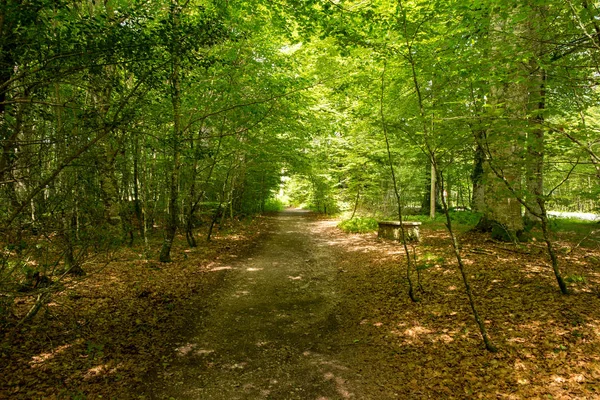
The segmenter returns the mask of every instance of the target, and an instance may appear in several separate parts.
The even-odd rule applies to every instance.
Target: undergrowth
[[[285,204],[280,200],[278,199],[270,199],[265,202],[264,207],[264,212],[277,212],[281,211],[285,208]]]
[[[351,218],[353,219],[344,220],[338,224],[339,228],[348,233],[366,233],[376,231],[378,228],[378,219],[373,218],[363,217]],[[475,226],[481,217],[481,214],[468,211],[450,211],[450,214],[452,221],[458,224],[466,226]],[[435,226],[442,228],[442,224],[445,224],[446,218],[443,213],[438,213],[434,219],[432,219],[427,215],[406,215],[403,220],[421,222],[426,225]],[[380,220],[393,220],[393,217],[379,219]]]
[[[479,213],[468,211],[450,211],[449,213],[452,221],[458,223],[458,224],[474,226],[476,225],[481,217],[481,214]],[[431,219],[428,215],[408,215],[404,217],[404,220],[414,221],[418,222],[427,223],[446,223],[446,215],[442,212],[438,212],[435,218]]]
[[[374,231],[378,229],[378,224],[376,219],[372,218],[352,218],[354,219],[345,220],[338,224],[339,228],[348,233],[365,233]]]

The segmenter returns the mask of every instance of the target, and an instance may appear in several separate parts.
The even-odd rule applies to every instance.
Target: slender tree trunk
[[[2,153],[0,160],[0,182],[8,182],[11,171],[10,164],[14,150],[17,132],[15,129],[11,130],[8,115],[7,101],[10,99],[7,93],[9,89],[8,85],[13,75],[13,71],[15,63],[12,57],[14,46],[10,44],[13,34],[12,30],[14,26],[6,21],[7,0],[0,0],[0,83],[2,87],[0,90],[0,142]]]
[[[190,204],[186,221],[186,237],[191,248],[192,247],[196,247],[197,243],[194,236],[193,229],[193,219],[199,203],[204,197],[206,192],[206,188],[211,180],[213,173],[218,162],[223,136],[220,135],[214,155],[207,174],[203,182],[202,189],[198,194],[193,196]],[[195,181],[194,181],[191,189],[191,193],[195,193]],[[210,235],[212,232],[212,226],[209,227],[210,233],[207,237],[207,240],[210,240]],[[212,221],[210,225],[214,224]]]
[[[213,230],[215,225],[219,218],[221,213],[222,213],[222,202],[220,202],[214,213],[210,223],[209,228],[207,234],[207,241],[211,241],[212,235]]]
[[[429,136],[433,133],[429,128],[426,117],[424,104],[416,68],[416,63],[414,59],[410,41],[408,36],[406,16],[404,12],[403,1],[399,0],[400,10],[404,16],[403,20],[404,32],[407,48],[408,59],[411,65],[412,77],[419,107],[419,114],[423,124],[424,140],[424,144],[427,154],[436,174],[437,179],[441,186],[441,190],[443,190],[443,181],[440,168],[436,165],[436,161],[435,153],[430,146],[429,140]],[[477,311],[471,289],[461,256],[459,243],[453,231],[448,208],[443,196],[442,197],[442,204],[447,222],[447,228],[452,240],[453,249],[457,260],[465,288],[473,314],[478,326],[487,350],[493,352],[497,350],[490,341],[484,324]],[[433,130],[433,125],[430,129]]]
[[[485,195],[484,172],[485,152],[481,145],[485,135],[484,131],[480,130],[475,133],[478,140],[476,141],[474,159],[473,170],[471,176],[473,192],[472,191],[471,209],[475,212],[483,213],[485,210]]]
[[[179,14],[180,12],[178,0],[172,0],[171,5],[171,14],[173,30],[173,41],[171,51],[172,64],[171,85],[171,95],[173,114],[173,128],[171,142],[173,148],[172,153],[173,161],[169,184],[169,192],[168,215],[165,230],[165,236],[159,257],[160,262],[171,262],[170,254],[171,250],[177,230],[178,214],[180,159],[179,138],[181,131],[181,105],[180,82],[180,59],[178,37],[179,39]]]
[[[194,201],[196,197],[196,179],[198,164],[196,158],[193,164],[192,171],[190,191],[190,200],[188,206],[188,212],[186,216],[185,227],[186,225],[186,239],[189,247],[193,248],[198,247],[194,236],[193,229],[193,222],[195,211],[195,206]]]
[[[192,164],[190,182],[191,180],[189,197],[186,216],[185,219],[185,229],[186,239],[189,247],[193,248],[198,247],[193,233],[193,222],[195,210],[194,202],[196,198],[196,182],[198,171],[198,160],[200,156],[198,149],[194,151],[194,141],[192,140],[190,144],[191,149],[194,156],[194,160]]]
[[[465,289],[472,312],[480,331],[486,349],[491,352],[496,352],[497,348],[493,344],[489,338],[484,322],[480,316],[475,303],[474,298],[468,277],[467,276],[462,258],[458,241],[453,229],[448,206],[443,196],[442,197],[442,208],[446,218],[446,226],[451,238],[454,254],[457,261]],[[444,180],[439,170],[436,167],[438,179],[443,191]],[[432,154],[432,159],[435,160],[435,159]]]
[[[139,164],[140,154],[139,137],[136,135],[134,143],[133,166],[133,181],[134,203],[134,211],[136,219],[138,226],[139,233],[142,240],[145,240],[145,222],[144,220],[142,203],[140,197],[140,181]]]
[[[429,214],[431,219],[435,219],[436,207],[436,169],[434,164],[432,162],[431,167],[431,171],[430,194],[430,201]],[[443,193],[442,196],[443,198]]]
[[[207,235],[207,241],[211,241],[212,233],[214,226],[221,217],[222,219],[222,214],[224,213],[223,206],[227,190],[227,186],[229,181],[229,178],[233,168],[233,164],[227,172],[222,188],[219,198],[219,203],[211,221]]]
[[[539,196],[538,201],[539,208],[541,212],[539,216],[539,220],[541,221],[541,225],[545,242],[547,246],[548,253],[550,258],[554,274],[562,294],[569,294],[568,289],[566,283],[563,278],[559,268],[558,259],[552,242],[550,238],[550,234],[548,226],[548,217],[543,198]]]
[[[355,216],[358,207],[360,196],[361,188],[362,187],[358,186],[355,200],[353,210],[351,217],[352,220]]]
[[[420,300],[415,296],[411,275],[411,258],[407,243],[407,236],[404,227],[402,223],[403,219],[403,206],[398,183],[396,177],[387,129],[383,105],[385,90],[385,83],[386,61],[384,61],[384,67],[382,72],[381,83],[380,110],[380,115],[382,123],[382,128],[384,135],[389,165],[391,173],[394,192],[397,203],[397,211],[400,224],[401,240],[405,252],[407,264],[406,275],[409,287],[408,295],[412,302],[417,302]]]

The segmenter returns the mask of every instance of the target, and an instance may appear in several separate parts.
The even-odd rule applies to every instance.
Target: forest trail
[[[352,384],[352,369],[338,360],[332,350],[335,346],[335,332],[339,324],[336,309],[338,302],[335,281],[338,270],[335,264],[335,255],[325,236],[317,234],[319,229],[327,227],[336,222],[311,219],[305,211],[291,210],[271,216],[270,230],[256,248],[246,256],[222,268],[230,269],[223,288],[216,295],[214,309],[206,319],[198,322],[197,332],[175,350],[178,354],[176,361],[166,371],[153,394],[153,398],[198,399],[305,399],[323,400],[363,398]]]

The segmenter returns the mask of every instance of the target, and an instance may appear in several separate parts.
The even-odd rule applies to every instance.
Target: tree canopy
[[[306,206],[322,213],[348,212],[401,219],[408,214],[444,212],[452,236],[450,210],[472,210],[481,218],[478,227],[505,241],[527,241],[530,229],[541,229],[561,292],[568,293],[549,231],[548,211],[598,212],[600,189],[600,117],[598,81],[600,74],[600,14],[597,2],[564,0],[491,1],[423,0],[284,0],[272,2],[256,0],[115,0],[93,1],[3,0],[0,5],[0,293],[0,323],[10,312],[18,286],[43,276],[59,279],[68,274],[85,274],[85,259],[116,246],[144,243],[145,256],[169,263],[173,242],[180,232],[191,248],[212,237],[213,229],[227,221],[268,211],[283,191],[289,204]],[[461,265],[460,243],[452,235],[456,258]],[[163,238],[159,249],[147,240],[154,235]],[[412,273],[409,250],[406,246],[409,282]],[[35,304],[48,301],[45,291]]]

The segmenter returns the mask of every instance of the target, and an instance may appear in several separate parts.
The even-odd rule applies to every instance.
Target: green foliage
[[[478,223],[481,218],[481,213],[474,212],[468,211],[450,211],[450,216],[452,221],[463,225],[474,226]]]
[[[330,214],[334,214],[341,211],[337,200],[335,191],[331,181],[331,176],[325,175],[317,175],[309,174],[307,175],[296,175],[292,177],[286,182],[285,191],[286,195],[289,199],[290,203],[296,206],[300,206],[305,207],[317,213]]]
[[[360,6],[351,2],[296,2],[289,7],[261,2],[182,1],[132,2],[122,1],[75,3],[38,0],[31,2],[8,1],[1,14],[4,28],[0,35],[0,118],[3,153],[0,160],[0,225],[5,233],[0,247],[9,249],[7,266],[34,249],[37,242],[52,243],[52,251],[67,257],[126,244],[182,215],[177,229],[185,227],[190,247],[198,231],[237,217],[283,208],[272,196],[280,190],[283,174],[290,177],[284,188],[292,203],[326,214],[349,211],[358,215],[395,215],[399,201],[410,213],[427,209],[432,154],[443,177],[437,182],[451,207],[471,208],[475,135],[488,131],[491,149],[515,148],[513,160],[525,160],[535,151],[530,138],[542,135],[544,186],[556,189],[547,204],[549,209],[598,210],[600,187],[593,161],[597,159],[600,92],[597,88],[598,43],[595,8],[553,0],[521,3],[479,1],[474,5],[463,2],[374,2]],[[476,225],[480,214],[454,210],[450,216],[460,229]],[[588,235],[593,226],[553,220],[553,230]],[[432,221],[424,214],[405,217],[439,229],[447,222],[440,212]],[[375,224],[357,219],[347,223],[349,231],[373,230]],[[497,150],[493,156],[501,169],[512,165]],[[393,173],[400,189],[400,201],[391,185]],[[518,162],[518,171],[528,171],[528,164]],[[499,224],[493,233],[499,237],[505,233]],[[36,252],[30,260],[45,265]],[[19,234],[27,226],[36,227],[24,235]],[[529,181],[525,174],[516,181]]]
[[[285,204],[280,200],[275,198],[270,198],[265,202],[263,210],[265,212],[277,212],[281,211],[285,208]]]
[[[419,261],[421,261],[417,263],[417,270],[425,270],[437,265],[443,264],[445,262],[445,258],[443,256],[439,256],[431,252],[427,251],[422,254]]]
[[[600,224],[595,221],[589,221],[573,218],[551,218],[549,221],[550,229],[557,234],[564,234],[576,241],[582,246],[585,247],[597,248],[600,243]]]
[[[378,223],[376,219],[370,218],[353,218],[351,219],[342,221],[338,225],[339,228],[348,233],[366,233],[376,231],[378,228]]]
[[[468,211],[449,211],[450,217],[452,221],[458,224],[469,226],[475,226],[478,222],[482,215],[479,213]],[[403,220],[410,221],[421,222],[425,224],[434,223],[446,223],[446,217],[442,212],[438,212],[433,220],[427,215],[418,214],[416,215],[405,215]]]
[[[557,231],[581,231],[588,230],[595,227],[598,228],[598,221],[591,221],[572,217],[568,218],[560,217],[550,217],[549,222],[552,228]]]
[[[565,277],[565,281],[569,283],[585,283],[586,281],[585,276],[581,275],[571,274],[572,275],[568,275]]]

